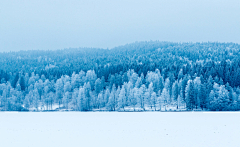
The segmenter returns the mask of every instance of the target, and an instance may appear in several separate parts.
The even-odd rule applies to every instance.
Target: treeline
[[[216,111],[231,110],[240,110],[240,88],[232,88],[228,83],[224,86],[222,80],[214,80],[211,75],[206,82],[202,76],[198,77],[199,76],[192,77],[189,75],[183,75],[183,70],[180,70],[177,81],[174,77],[168,77],[165,80],[158,69],[156,71],[147,73],[146,78],[142,73],[140,76],[133,70],[129,70],[121,76],[120,76],[123,83],[124,84],[116,86],[119,82],[112,78],[107,82],[105,81],[104,77],[98,79],[94,70],[89,70],[86,74],[83,70],[79,73],[73,73],[70,77],[66,75],[58,79],[54,83],[54,80],[50,81],[43,75],[40,77],[34,73],[30,76],[27,74],[20,76],[15,88],[11,86],[10,82],[0,84],[1,106],[2,110],[26,111],[53,110],[62,109],[80,111],[102,110],[115,111],[147,111],[190,110],[212,110]]]
[[[141,111],[194,110],[192,109],[217,111],[230,110],[239,110],[240,92],[240,60],[239,45],[232,43],[176,43],[152,41],[150,42],[138,42],[119,47],[109,50],[88,48],[78,49],[69,49],[53,51],[27,51],[4,53],[0,53],[0,80],[0,110],[13,110],[17,111],[28,110],[57,110],[61,109],[81,111],[101,110],[118,111]]]

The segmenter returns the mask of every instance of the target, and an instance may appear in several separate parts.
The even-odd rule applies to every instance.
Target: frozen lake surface
[[[239,139],[240,133],[240,113],[223,113],[183,112],[148,112],[134,113],[102,112],[48,112],[10,113],[0,112],[0,146],[4,147],[82,147],[134,147],[160,146],[179,147],[201,147],[205,146],[214,147],[231,147],[238,146],[240,143]]]

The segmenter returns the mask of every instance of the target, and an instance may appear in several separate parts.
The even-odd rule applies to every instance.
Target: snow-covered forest
[[[62,110],[77,111],[182,111],[186,110],[223,111],[229,110],[234,111],[240,110],[240,45],[233,43],[219,43],[215,42],[199,43],[175,43],[167,42],[151,41],[149,42],[137,42],[110,49],[82,48],[76,49],[68,49],[52,51],[25,51],[0,53],[0,110],[5,111],[47,111],[54,110],[58,111]]]

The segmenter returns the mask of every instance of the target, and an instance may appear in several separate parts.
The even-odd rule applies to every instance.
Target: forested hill
[[[219,43],[215,42],[199,43],[177,43],[167,42],[152,41],[148,42],[137,42],[109,49],[86,48],[68,49],[49,51],[38,50],[0,53],[0,110],[26,110],[53,109],[52,106],[58,103],[59,109],[80,110],[91,110],[95,109],[112,110],[123,110],[137,107],[140,110],[162,110],[162,106],[167,106],[178,109],[182,106],[181,108],[190,110],[194,109],[215,110],[236,110],[240,109],[239,100],[240,102],[240,45],[235,43]],[[114,102],[110,103],[111,98]]]
[[[201,71],[205,72],[212,68],[216,67],[211,65],[219,63],[225,66],[228,61],[234,62],[238,63],[240,55],[240,45],[232,43],[177,43],[153,41],[151,42],[138,42],[117,47],[110,50],[106,49],[86,48],[72,49],[68,49],[52,51],[35,50],[31,51],[10,52],[6,53],[0,53],[0,69],[8,73],[8,74],[12,73],[13,75],[19,72],[27,73],[31,74],[33,72],[40,75],[44,74],[48,78],[53,79],[56,75],[58,78],[62,75],[68,74],[70,76],[75,71],[76,73],[82,70],[86,72],[87,70],[94,69],[97,73],[98,77],[105,76],[107,79],[109,74],[119,73],[120,71],[124,72],[130,68],[135,70],[139,75],[143,72],[145,76],[148,71],[153,71],[158,68],[161,72],[165,69],[166,72],[175,70],[174,75],[176,76],[179,70],[187,66],[190,68],[199,65],[200,62],[202,66],[201,70],[193,71],[189,74]],[[0,77],[2,78],[9,79],[9,77]],[[116,70],[120,68],[120,70]]]

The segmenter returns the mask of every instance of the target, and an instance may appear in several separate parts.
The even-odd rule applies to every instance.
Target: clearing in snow
[[[206,146],[213,147],[233,147],[239,145],[240,127],[240,113],[215,113],[193,112],[139,112],[127,113],[113,112],[109,113],[105,112],[50,112],[28,112],[10,113],[0,112],[0,146],[5,147],[13,146],[22,147],[78,147],[82,146],[88,147],[92,147],[96,146],[101,147],[124,147],[128,146],[135,147],[159,146],[172,147],[202,147]]]

